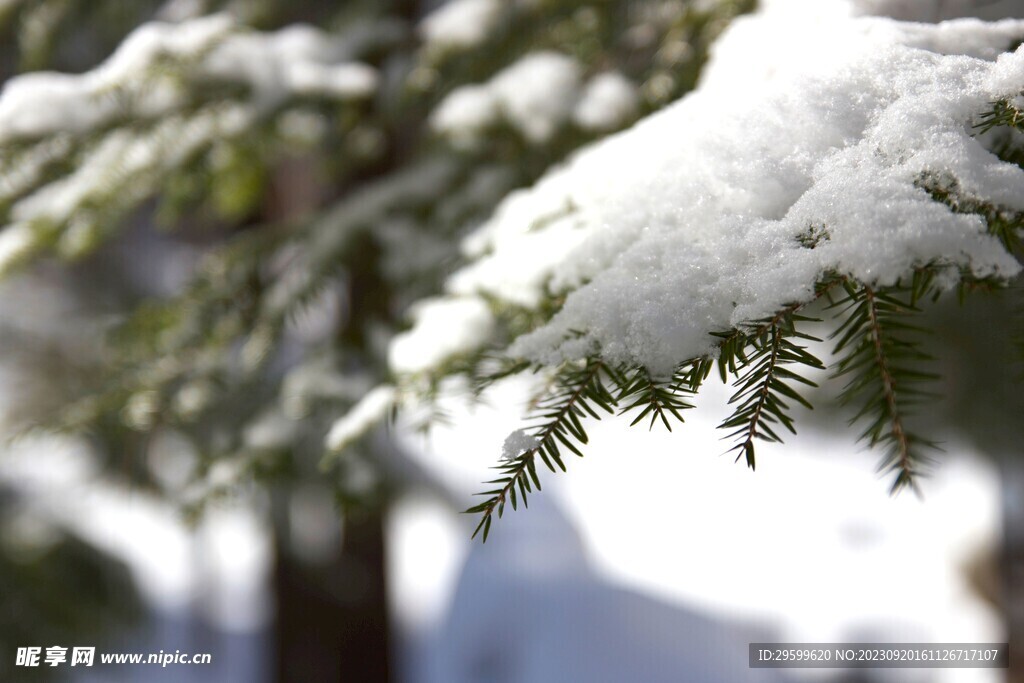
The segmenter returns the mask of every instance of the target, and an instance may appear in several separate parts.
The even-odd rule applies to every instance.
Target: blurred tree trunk
[[[318,683],[322,682],[371,683],[390,681],[390,644],[385,581],[383,522],[382,509],[377,509],[345,518],[342,550],[334,561],[325,566],[311,567],[292,557],[286,547],[286,534],[277,534],[277,561],[274,584],[277,607],[276,622],[276,682],[281,683]]]

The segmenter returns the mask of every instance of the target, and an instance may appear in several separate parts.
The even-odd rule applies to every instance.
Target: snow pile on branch
[[[0,231],[0,275],[5,275],[10,266],[21,262],[31,257],[37,247],[37,237],[32,229],[24,224],[16,224]]]
[[[1024,21],[983,22],[971,18],[930,25],[860,15],[864,3],[830,0],[812,3],[772,0],[757,14],[737,20],[720,39],[699,89],[630,129],[588,148],[532,188],[512,194],[464,247],[472,261],[446,285],[453,296],[481,295],[534,308],[554,294],[568,294],[563,307],[550,322],[515,341],[509,354],[549,364],[599,353],[609,361],[643,365],[661,375],[692,356],[713,352],[715,332],[773,314],[788,303],[809,300],[820,277],[833,270],[868,284],[889,285],[933,259],[983,276],[1010,277],[1020,268],[977,215],[956,214],[920,186],[932,180],[962,196],[1014,211],[1024,210],[1024,171],[992,154],[971,126],[995,99],[1016,97],[1024,87],[1024,50],[999,54],[1024,39]],[[432,326],[434,321],[422,314],[417,325]]]
[[[574,58],[552,51],[542,51],[528,54],[484,83],[463,86],[455,89],[438,105],[431,117],[431,126],[436,132],[447,137],[459,148],[473,148],[490,129],[502,121],[516,130],[531,144],[542,144],[551,140],[561,127],[571,121],[584,130],[607,131],[623,125],[635,115],[639,99],[634,85],[622,75],[614,72],[599,74],[583,85],[581,66]]]
[[[327,448],[332,451],[340,451],[355,441],[383,419],[394,404],[396,398],[394,388],[386,385],[375,388],[365,395],[345,416],[334,423],[326,439]]]
[[[616,72],[608,72],[597,75],[588,82],[579,101],[574,108],[573,119],[583,130],[600,131],[611,131],[634,117],[639,105],[639,96],[635,85],[623,75]]]
[[[503,445],[501,459],[505,461],[513,461],[525,452],[538,448],[541,442],[534,436],[529,434],[527,430],[520,429],[512,432],[506,439]]]
[[[188,72],[198,78],[248,86],[253,102],[265,107],[278,104],[289,95],[313,93],[342,98],[365,97],[376,88],[376,73],[370,66],[343,61],[345,45],[312,27],[293,26],[274,33],[242,33],[227,14],[218,14],[177,23],[151,22],[136,29],[103,64],[84,74],[38,72],[9,79],[0,95],[0,142],[58,134],[62,132],[85,133],[129,115],[148,117],[162,116],[185,105],[189,99],[173,78],[160,78],[159,68],[168,61],[198,60],[194,70]]]
[[[364,64],[342,61],[348,51],[345,44],[315,28],[303,25],[293,25],[271,34],[247,33],[234,36],[213,50],[200,68],[200,73],[213,79],[244,82],[252,88],[257,102],[273,106],[293,94],[317,94],[343,99],[369,96],[376,89],[376,70]]]
[[[452,0],[431,13],[423,19],[418,28],[420,35],[428,47],[458,48],[462,49],[474,47],[483,43],[494,28],[501,14],[503,3],[499,0]]]
[[[575,59],[557,52],[543,51],[531,53],[501,71],[485,84],[464,86],[457,89],[439,104],[432,117],[432,127],[439,132],[453,136],[470,135],[502,118],[533,143],[547,142],[554,134],[560,125],[569,119],[577,99],[580,85],[581,67]]]
[[[443,299],[430,299],[422,301],[414,306],[411,315],[416,323],[413,331],[396,337],[389,350],[389,363],[394,371],[405,374],[415,374],[438,366],[450,358],[472,350],[492,333],[494,322],[493,317],[485,301],[477,296]]]

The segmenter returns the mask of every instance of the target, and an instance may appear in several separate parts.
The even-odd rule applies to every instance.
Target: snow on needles
[[[550,364],[599,352],[606,360],[642,364],[660,375],[685,359],[713,351],[712,333],[769,315],[788,303],[810,300],[817,279],[835,270],[869,284],[888,285],[934,258],[984,276],[1012,277],[1020,268],[976,215],[955,214],[918,185],[931,178],[969,197],[1014,210],[1024,210],[1024,171],[987,151],[985,137],[972,137],[972,122],[998,98],[1014,98],[1024,87],[1024,49],[998,54],[1024,37],[1024,21],[957,20],[934,25],[903,23],[887,18],[857,16],[859,5],[839,0],[812,3],[774,0],[757,14],[737,20],[718,41],[699,89],[630,129],[593,145],[528,189],[511,194],[464,247],[472,262],[449,279],[447,290],[456,297],[480,295],[534,307],[553,293],[568,293],[564,306],[551,321],[512,343],[510,354]],[[802,245],[799,238],[813,228],[824,236],[813,249]],[[437,324],[425,310],[416,323],[426,328]]]
[[[523,429],[519,429],[512,432],[505,440],[503,446],[501,459],[505,461],[510,461],[514,460],[524,453],[535,449],[540,446],[541,441]]]

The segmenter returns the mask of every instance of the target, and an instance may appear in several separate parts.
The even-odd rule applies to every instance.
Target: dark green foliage
[[[465,512],[483,514],[472,536],[482,533],[484,542],[488,537],[494,512],[501,518],[507,500],[515,510],[520,500],[526,507],[528,493],[541,488],[536,461],[538,456],[549,470],[556,472],[556,468],[566,471],[562,447],[582,458],[580,447],[589,441],[582,422],[589,416],[599,420],[602,413],[612,414],[616,400],[606,387],[602,378],[613,374],[601,360],[588,361],[581,367],[567,366],[558,373],[552,390],[537,406],[530,434],[536,441],[536,445],[496,468],[502,476],[486,483],[495,484],[499,487],[477,495],[489,497],[483,502],[470,508]]]
[[[680,423],[684,421],[681,411],[695,407],[682,397],[695,394],[702,378],[697,379],[700,369],[694,367],[695,362],[682,367],[669,381],[658,381],[643,367],[619,375],[619,391],[615,398],[616,404],[624,404],[619,410],[619,414],[624,414],[639,408],[639,412],[631,422],[632,427],[650,415],[649,429],[653,429],[654,425],[660,421],[668,431],[672,431],[669,416]]]
[[[761,321],[750,333],[726,335],[723,345],[721,368],[730,368],[731,373],[739,376],[733,385],[738,389],[728,402],[738,405],[732,414],[718,427],[732,430],[727,438],[736,440],[729,452],[737,452],[737,460],[744,455],[749,468],[755,469],[755,438],[775,443],[783,441],[776,430],[779,424],[792,433],[796,432],[790,412],[790,400],[811,409],[811,405],[794,387],[795,383],[816,388],[817,384],[791,369],[792,365],[802,365],[812,369],[824,369],[823,363],[795,340],[822,341],[796,329],[796,323],[814,321],[787,308],[777,316]]]
[[[482,533],[486,542],[495,510],[501,518],[506,500],[516,509],[520,501],[526,506],[528,493],[542,489],[536,466],[537,456],[551,472],[566,471],[562,448],[583,458],[582,446],[589,442],[583,423],[588,417],[599,420],[605,414],[623,414],[640,410],[630,425],[635,425],[650,416],[649,428],[660,422],[671,432],[671,419],[683,422],[682,412],[693,407],[686,398],[694,395],[711,371],[714,361],[702,358],[685,362],[667,379],[654,378],[646,368],[614,369],[596,357],[581,364],[568,363],[556,374],[549,391],[535,402],[531,421],[535,423],[528,431],[536,441],[535,446],[496,468],[503,476],[485,483],[502,486],[476,495],[489,496],[485,501],[465,511],[483,514],[472,536]],[[532,367],[525,362],[511,363],[507,362],[486,379],[493,381]]]
[[[991,102],[991,109],[981,114],[975,127],[979,134],[983,134],[997,128],[1013,128],[1024,133],[1024,113],[1008,100]]]
[[[928,461],[921,451],[937,447],[934,443],[910,430],[906,419],[914,408],[936,397],[922,388],[926,383],[936,380],[938,376],[920,369],[931,357],[922,350],[918,337],[924,331],[908,321],[919,310],[912,302],[921,295],[914,296],[914,288],[898,286],[882,289],[846,281],[834,305],[842,322],[831,337],[836,340],[835,353],[840,359],[835,367],[835,376],[849,378],[841,396],[842,403],[858,405],[858,410],[851,421],[867,423],[860,437],[872,446],[884,445],[884,457],[880,469],[897,474],[891,489],[895,492],[907,486],[912,486]]]

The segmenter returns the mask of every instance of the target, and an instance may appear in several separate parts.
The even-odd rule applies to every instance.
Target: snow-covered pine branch
[[[437,303],[393,343],[392,368],[400,385],[415,387],[425,377],[473,365],[453,362],[452,354],[472,359],[465,337],[472,336],[478,353],[571,373],[582,362],[646,371],[653,377],[671,377],[678,367],[723,354],[722,335],[813,302],[825,283],[840,281],[853,293],[845,315],[864,314],[852,323],[840,313],[833,324],[866,333],[863,342],[844,338],[838,351],[853,350],[836,369],[849,372],[869,350],[873,373],[852,391],[868,391],[866,439],[891,443],[886,463],[898,472],[897,486],[910,483],[915,470],[903,409],[916,397],[906,379],[924,375],[886,355],[906,350],[898,324],[887,328],[884,313],[897,314],[894,294],[926,275],[930,291],[943,292],[965,281],[1006,283],[1021,271],[1009,245],[1019,232],[1024,204],[1024,172],[1017,162],[1023,145],[1017,125],[1024,79],[1024,21],[961,19],[930,25],[866,15],[866,11],[937,12],[938,3],[803,2],[772,0],[751,17],[738,19],[719,40],[697,90],[628,130],[589,147],[527,189],[513,193],[463,245],[468,264],[447,280],[448,307]],[[769,338],[728,359],[744,390],[763,373],[748,366],[780,347]],[[403,363],[398,349],[415,346],[431,357],[438,328],[461,340],[456,351],[438,353],[433,367]],[[522,334],[501,337],[505,310],[555,310]],[[730,419],[724,426],[761,437],[754,422]],[[495,325],[457,313],[490,308]],[[750,414],[760,420],[764,403],[756,396]]]

